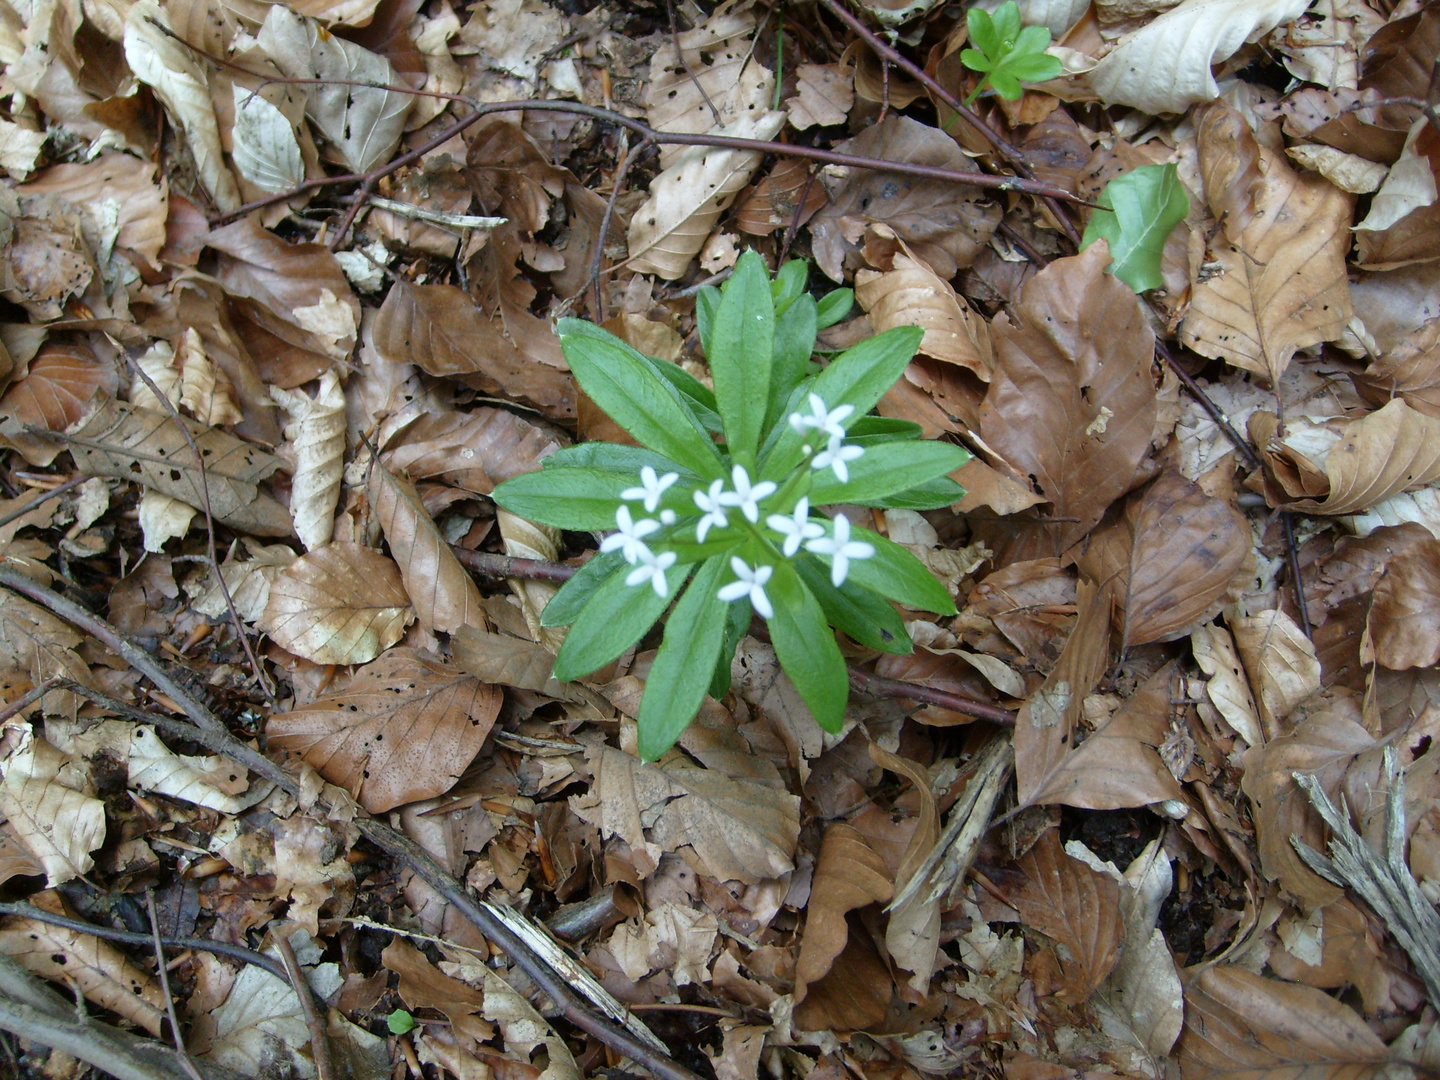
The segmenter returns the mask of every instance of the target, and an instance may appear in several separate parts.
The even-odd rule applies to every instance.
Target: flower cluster
[[[713,529],[731,529],[731,511],[738,511],[737,528],[758,539],[767,555],[788,560],[804,550],[831,558],[831,583],[838,588],[845,582],[851,561],[873,557],[874,545],[851,539],[850,521],[837,515],[828,531],[822,522],[810,518],[809,496],[800,496],[786,513],[769,513],[760,524],[766,501],[777,495],[781,486],[772,481],[754,482],[744,466],[736,464],[731,471],[729,490],[722,479],[712,480],[707,489],[690,491],[691,500],[702,516],[677,526],[677,510],[660,505],[667,491],[681,479],[678,472],[657,473],[651,465],[642,466],[639,485],[621,491],[624,503],[639,502],[650,517],[634,520],[629,505],[623,504],[616,509],[616,529],[599,545],[602,554],[617,550],[632,568],[625,580],[630,587],[649,583],[660,598],[668,598],[670,586],[665,574],[679,559],[672,550],[653,551],[645,538],[654,536],[656,545],[680,540],[704,544]],[[862,457],[864,448],[846,443],[844,422],[855,410],[848,403],[831,410],[817,393],[808,396],[809,414],[794,412],[787,418],[792,429],[802,436],[812,430],[824,437],[823,450],[808,443],[801,447],[811,470],[831,469],[841,483],[849,482],[848,464]],[[717,590],[717,598],[728,603],[747,598],[756,612],[768,620],[774,610],[764,589],[775,567],[763,561],[752,566],[737,555],[729,558],[735,580]]]

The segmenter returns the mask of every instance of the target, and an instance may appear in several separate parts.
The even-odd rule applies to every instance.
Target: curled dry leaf
[[[1152,113],[1180,113],[1195,103],[1215,99],[1219,93],[1210,65],[1229,58],[1248,41],[1254,41],[1303,14],[1309,5],[1305,0],[1185,0],[1122,39],[1088,74],[1089,84],[1104,103],[1126,105]]]
[[[241,175],[254,186],[269,194],[288,191],[300,185],[305,179],[305,168],[300,146],[291,122],[279,108],[256,91],[244,88],[237,83],[232,86],[235,112],[232,158]]]
[[[68,678],[86,686],[90,681],[89,668],[74,650],[83,641],[70,625],[43,608],[6,589],[0,596],[0,683],[9,691],[15,687],[22,693],[52,677]],[[69,692],[56,690],[46,694],[42,701],[48,711],[74,716],[79,699]]]
[[[463,291],[450,285],[415,285],[403,280],[393,283],[373,324],[373,343],[382,357],[394,363],[415,363],[431,375],[456,376],[487,393],[508,392],[526,398],[553,416],[573,416],[575,405],[575,388],[568,372],[532,361],[529,351],[534,345],[528,338],[512,339]]]
[[[327,542],[331,537],[343,472],[346,443],[346,403],[337,372],[333,368],[322,376],[316,397],[312,399],[308,394],[271,387],[271,397],[289,416],[285,432],[294,461],[290,508],[297,534],[308,551]]]
[[[192,327],[186,327],[181,337],[174,356],[179,368],[178,403],[201,423],[212,427],[234,425],[243,421],[243,415],[236,402],[233,389],[227,376],[207,355],[200,334]],[[158,411],[166,411],[157,400]]]
[[[79,469],[85,473],[139,482],[203,510],[207,493],[213,518],[240,531],[266,536],[288,536],[292,530],[289,515],[274,498],[259,491],[258,483],[284,464],[282,460],[215,428],[106,398],[97,410],[63,437]],[[185,423],[205,462],[203,476],[183,432],[176,425]]]
[[[1151,369],[1154,340],[1134,291],[1103,270],[1109,261],[1108,246],[1097,240],[1080,255],[1055,261],[1027,282],[1012,316],[1000,315],[991,324],[997,365],[980,413],[982,438],[1021,475],[1029,474],[1039,491],[1053,504],[1055,517],[1077,519],[1073,524],[1055,526],[1061,551],[1093,529],[1111,502],[1131,487],[1137,468],[1150,446],[1157,408]]]
[[[266,726],[269,743],[300,755],[328,781],[349,790],[367,811],[379,814],[402,804],[436,797],[451,788],[482,747],[502,703],[501,691],[414,649],[394,649],[359,670],[341,692],[319,698],[300,709],[271,717]]]
[[[1206,691],[1213,705],[1236,732],[1251,746],[1261,745],[1264,740],[1257,707],[1231,634],[1226,628],[1214,622],[1197,628],[1191,636],[1192,651],[1197,664],[1207,676]]]
[[[1120,517],[1096,529],[1078,565],[1096,582],[1116,581],[1116,621],[1122,648],[1183,637],[1193,625],[1216,614],[1251,550],[1252,534],[1242,513],[1228,501],[1208,495],[1177,472],[1167,471],[1143,491],[1129,498]]]
[[[1418,543],[1408,546],[1391,559],[1375,588],[1366,623],[1368,647],[1362,642],[1362,661],[1377,662],[1393,670],[1432,666],[1440,660],[1440,541],[1428,537]]]
[[[1023,923],[1064,947],[1067,955],[1060,961],[1064,984],[1055,996],[1070,1005],[1086,1001],[1116,965],[1123,936],[1120,908],[1120,887],[1111,879],[1065,853],[1055,829],[1047,830],[1015,867],[1013,879],[1007,875],[1004,891]]]
[[[794,157],[779,160],[768,174],[756,184],[744,201],[738,205],[734,217],[737,229],[753,235],[763,235],[791,227],[792,222],[803,225],[828,202],[825,190],[818,177],[806,162]]]
[[[221,570],[234,607],[244,623],[255,623],[262,617],[268,601],[271,584],[280,570],[294,562],[297,555],[286,545],[262,545],[246,539],[244,547],[251,557],[242,559],[238,553],[221,566]],[[192,607],[197,611],[214,619],[228,615],[227,604],[211,573],[207,572],[186,583],[192,598]]]
[[[908,984],[917,994],[926,995],[935,970],[940,940],[940,908],[938,894],[928,896],[915,879],[917,874],[928,870],[934,865],[940,834],[940,823],[927,771],[915,762],[891,753],[872,742],[868,747],[871,757],[881,766],[909,779],[919,800],[918,822],[903,854],[894,882],[896,892],[909,889],[908,894],[890,907],[885,939],[887,952],[898,965],[912,973]]]
[[[272,580],[267,606],[258,626],[285,649],[318,664],[354,664],[368,662],[396,643],[414,617],[399,571],[393,561],[359,544],[338,541],[317,549],[291,563]]]
[[[104,803],[72,785],[85,783],[84,773],[70,764],[68,758],[42,737],[23,727],[18,744],[3,762],[3,780],[0,784],[0,809],[25,847],[41,862],[50,888],[89,871],[94,864],[90,853],[104,842],[106,831]]]
[[[1355,379],[1357,389],[1372,405],[1382,406],[1395,397],[1400,397],[1413,408],[1431,417],[1440,418],[1440,319],[1431,319],[1387,349]]]
[[[1187,985],[1185,1027],[1174,1052],[1184,1077],[1232,1077],[1236,1079],[1303,1075],[1308,1080],[1373,1080],[1390,1075],[1391,1053],[1360,1015],[1321,990],[1266,978],[1233,966],[1204,967]]]
[[[389,469],[417,480],[436,476],[476,494],[489,494],[498,483],[539,467],[542,460],[561,446],[553,431],[539,427],[508,410],[481,406],[468,414],[453,410],[424,414],[384,448],[382,459]]]
[[[450,634],[467,625],[484,626],[483,602],[474,581],[461,566],[421,502],[412,482],[396,475],[377,463],[370,472],[367,492],[405,584],[405,590],[423,628]]]
[[[944,181],[873,170],[852,170],[831,193],[832,202],[811,221],[812,243],[817,264],[833,281],[842,282],[844,268],[859,266],[858,237],[870,223],[884,223],[942,278],[949,279],[961,268],[970,266],[994,234],[1002,216],[1000,207],[986,200],[982,190]],[[948,135],[933,127],[893,114],[884,121],[865,129],[859,136],[835,146],[840,152],[892,161],[935,166],[961,171],[973,171],[973,164]]]
[[[16,209],[13,204],[5,209],[12,220],[13,236],[8,249],[9,275],[0,294],[26,308],[38,322],[61,318],[65,301],[85,292],[96,276],[95,257],[84,236],[84,226],[79,210],[57,196],[39,194],[24,199]],[[24,212],[15,221],[17,210]]]
[[[1298,349],[1339,338],[1352,314],[1345,263],[1354,198],[1319,176],[1301,174],[1291,167],[1280,152],[1260,144],[1241,113],[1218,101],[1199,110],[1196,125],[1205,198],[1221,229],[1205,250],[1203,272],[1193,283],[1190,308],[1179,328],[1182,342],[1200,353],[1257,373],[1276,385]]]
[[[579,817],[597,826],[606,835],[618,836],[632,847],[632,857],[657,865],[660,854],[688,844],[716,881],[740,880],[752,884],[790,871],[799,833],[799,798],[748,778],[736,779],[717,770],[698,768],[677,757],[663,766],[648,763],[606,746],[586,753],[596,776],[590,792],[570,798],[570,806]]]
[[[28,970],[53,981],[78,987],[87,999],[126,1018],[160,1038],[165,1017],[165,1001],[155,977],[128,959],[118,948],[94,936],[28,918],[10,919],[0,933],[0,954],[10,956]],[[46,891],[30,898],[29,902],[49,912],[74,918],[55,891]]]
[[[1296,707],[1319,690],[1321,672],[1314,645],[1293,620],[1283,610],[1276,609],[1251,616],[1237,616],[1227,620],[1254,692],[1262,727],[1269,737],[1279,733],[1282,724]]]
[[[401,82],[390,61],[347,40],[324,31],[317,23],[283,7],[271,7],[257,35],[259,45],[287,77],[320,80],[307,88],[307,115],[340,153],[348,167],[355,172],[367,172],[388,159],[399,142],[414,97],[384,88]]]
[[[809,985],[824,977],[845,947],[849,936],[846,913],[869,904],[885,903],[894,893],[883,859],[866,842],[864,837],[851,825],[833,822],[827,827],[816,861],[807,912],[806,926],[796,967],[794,996],[797,1003],[804,1002]]]
[[[631,264],[636,273],[653,273],[670,281],[683,275],[725,209],[747,183],[763,156],[754,151],[697,146],[686,148],[674,163],[651,182],[649,198],[632,215],[627,237]],[[767,141],[779,132],[785,121],[784,112],[768,111],[742,115],[713,134]]]

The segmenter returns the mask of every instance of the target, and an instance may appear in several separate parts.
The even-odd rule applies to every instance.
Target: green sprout
[[[992,14],[973,6],[966,14],[970,42],[977,47],[963,50],[960,57],[966,67],[984,75],[965,103],[968,108],[987,86],[1008,101],[1019,100],[1023,94],[1022,82],[1038,82],[1058,77],[1064,72],[1061,61],[1045,52],[1052,40],[1049,29],[1042,26],[1022,27],[1019,9],[1014,0],[1006,0]]]
[[[402,1008],[397,1008],[387,1016],[387,1025],[391,1033],[397,1035],[402,1035],[416,1028],[415,1018],[409,1012]]]
[[[823,505],[918,509],[948,507],[964,494],[947,476],[970,457],[955,444],[921,440],[919,425],[867,414],[906,368],[923,335],[917,327],[899,327],[860,342],[818,369],[812,363],[817,331],[846,317],[853,300],[850,290],[836,290],[818,302],[804,291],[808,267],[792,260],[772,280],[758,253],[743,254],[724,289],[704,288],[697,297],[698,328],[713,379],[713,390],[676,365],[646,356],[600,327],[566,318],[557,327],[565,356],[581,389],[640,444],[631,446],[596,441],[562,449],[545,460],[543,468],[498,485],[494,501],[516,515],[562,529],[609,532],[597,552],[547,604],[541,624],[570,627],[552,671],[560,681],[580,678],[619,658],[671,610],[637,716],[639,752],[654,761],[676,741],[709,695],[721,697],[729,690],[732,657],[754,614],[766,620],[776,656],[816,720],[828,732],[842,729],[849,677],[832,628],[879,652],[909,653],[914,646],[893,603],[949,615],[956,610],[944,587],[911,552],[838,513],[832,518],[817,511]]]

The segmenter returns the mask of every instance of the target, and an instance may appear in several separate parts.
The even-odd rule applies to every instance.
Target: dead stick
[[[335,1080],[326,1029],[310,993],[308,993],[308,984],[289,939],[280,931],[275,936],[276,945],[283,961],[287,976],[301,1005],[310,1037],[312,1056],[318,1080]]]
[[[152,931],[152,942],[157,964],[157,973],[172,1031],[172,1037],[181,1066],[192,1080],[204,1080],[185,1046],[169,983],[168,969],[162,946],[157,913],[152,889],[146,889],[147,910]]]
[[[887,678],[850,667],[849,682],[856,690],[877,697],[916,700],[994,723],[1013,727],[1017,717],[1013,711],[920,684]]]
[[[89,478],[83,475],[78,475],[56,487],[42,492],[24,505],[0,517],[0,527],[7,525],[12,521],[27,514],[47,501],[60,495],[74,488]]]

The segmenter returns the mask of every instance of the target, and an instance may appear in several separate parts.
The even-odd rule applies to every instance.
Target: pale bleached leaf
[[[290,508],[297,534],[308,551],[328,542],[332,535],[344,465],[346,427],[345,400],[337,372],[333,368],[322,375],[316,396],[271,386],[271,397],[289,416],[285,429],[289,452],[295,461],[291,491]]]
[[[305,180],[305,170],[300,148],[292,126],[281,110],[255,91],[250,91],[235,83],[233,89],[235,104],[232,158],[241,174],[251,183],[265,192],[274,193],[290,190]]]
[[[274,578],[260,627],[284,648],[316,663],[353,664],[370,661],[399,640],[414,616],[397,567],[391,560],[357,543],[330,543],[294,561]]]
[[[16,834],[45,869],[48,885],[52,887],[89,871],[94,864],[91,854],[104,841],[106,830],[104,803],[73,785],[85,783],[83,776],[70,765],[68,758],[42,737],[25,728],[14,750],[0,765],[4,775],[0,787],[0,807]]]

